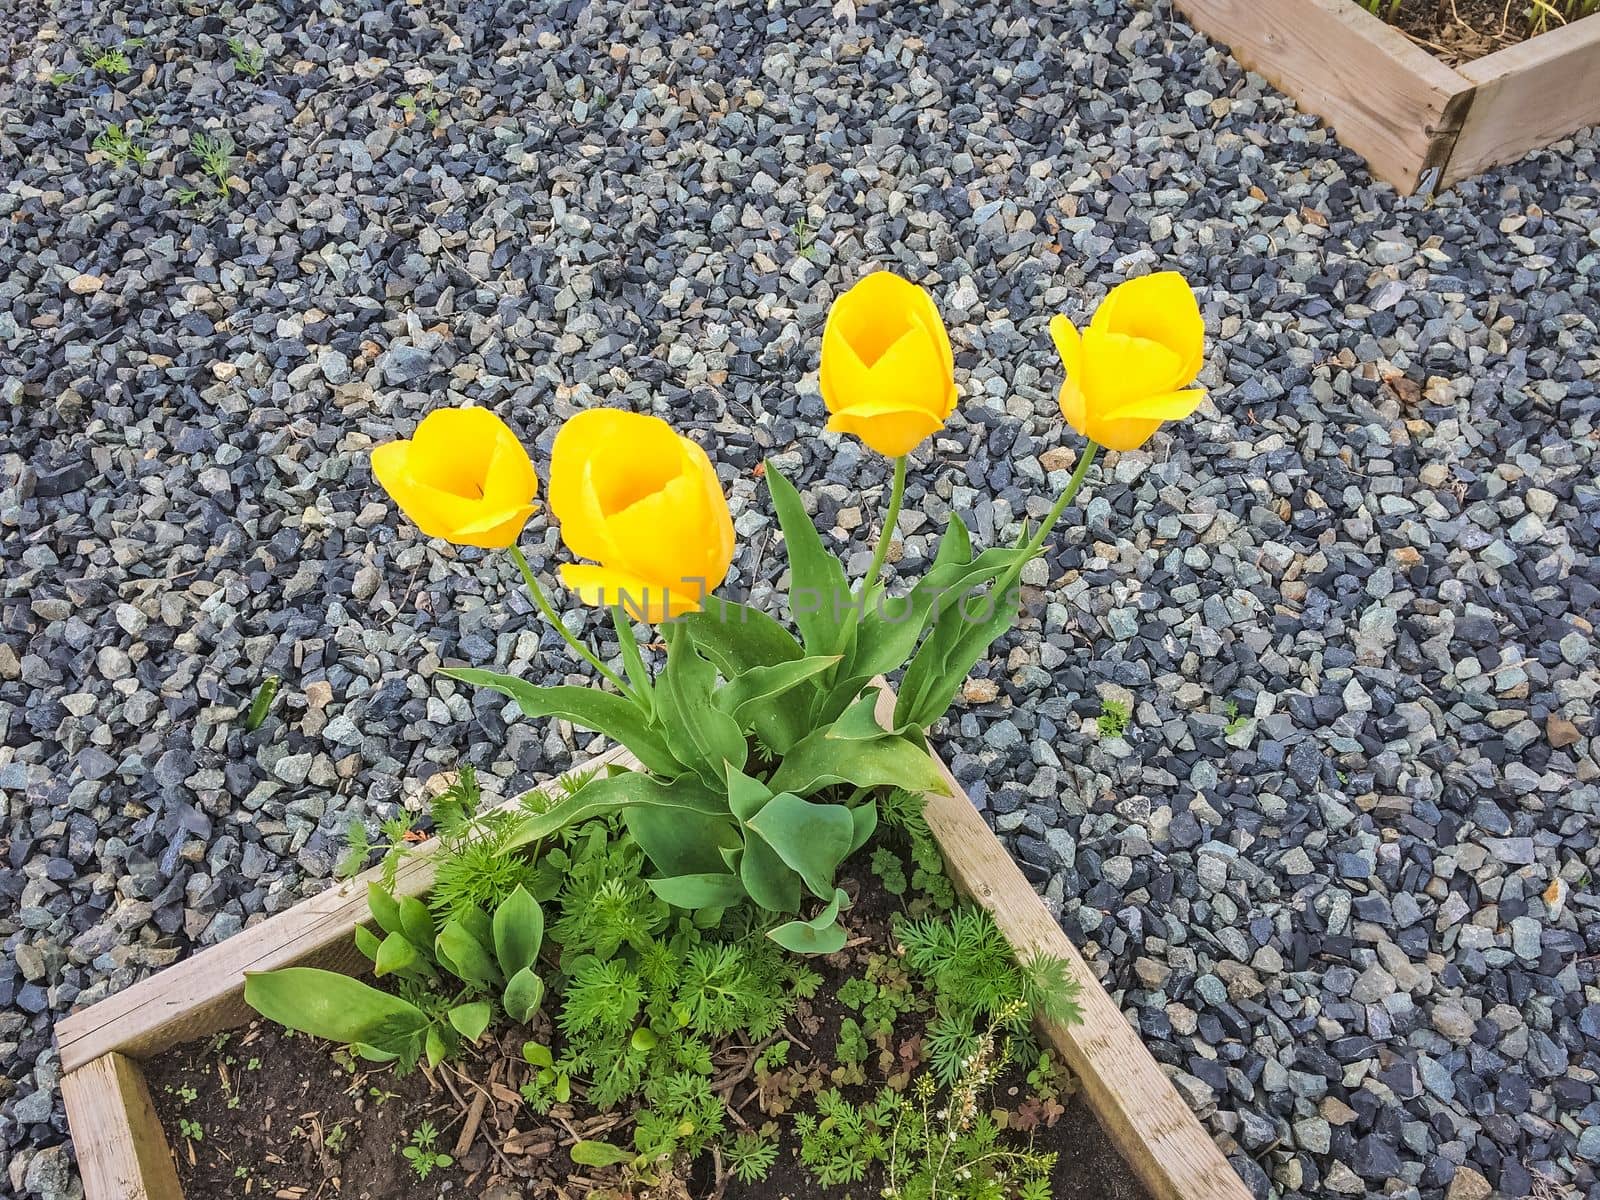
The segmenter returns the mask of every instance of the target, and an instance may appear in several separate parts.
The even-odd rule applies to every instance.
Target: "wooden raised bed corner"
[[[56,1033],[63,1069],[62,1091],[88,1200],[183,1200],[167,1140],[152,1108],[139,1063],[193,1038],[246,1023],[255,1016],[243,1001],[244,972],[298,964],[357,970],[366,965],[352,946],[352,929],[367,919],[367,873],[280,913],[59,1022]],[[951,794],[930,796],[925,814],[956,884],[990,912],[1020,954],[1036,948],[1067,959],[1082,987],[1083,1024],[1074,1026],[1043,1025],[1042,1032],[1066,1059],[1112,1143],[1156,1200],[1250,1200],[1242,1182],[947,770],[940,764]],[[393,890],[402,895],[421,895],[431,887],[433,874],[426,842],[403,865]],[[598,760],[633,765],[626,753],[613,750]]]
[[[1366,158],[1372,173],[1405,194],[1447,187],[1495,165],[1512,162],[1600,119],[1600,13],[1456,67],[1448,66],[1351,0],[1174,0],[1196,29],[1228,46],[1237,59],[1330,125],[1342,143]]]

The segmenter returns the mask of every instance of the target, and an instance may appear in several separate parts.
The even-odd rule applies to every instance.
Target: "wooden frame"
[[[1236,58],[1331,126],[1341,142],[1366,158],[1373,174],[1406,194],[1446,187],[1495,165],[1513,161],[1600,120],[1600,13],[1457,67],[1449,67],[1352,0],[1173,0],[1195,28],[1229,47]]]
[[[244,972],[297,964],[354,970],[366,963],[353,948],[352,930],[367,919],[366,885],[373,871],[307,900],[61,1021],[55,1030],[63,1068],[62,1091],[88,1200],[183,1200],[168,1144],[154,1112],[138,1063],[193,1038],[246,1023],[255,1015],[243,1002]],[[1109,1138],[1156,1200],[1249,1200],[1249,1193],[1215,1144],[945,767],[938,762],[950,792],[928,796],[927,819],[958,887],[989,910],[1020,955],[1038,949],[1067,959],[1082,987],[1083,1024],[1070,1027],[1045,1023],[1041,1030],[1069,1063]],[[426,842],[402,866],[394,889],[401,895],[423,895],[433,883],[430,847]],[[627,753],[615,749],[590,764],[636,765]],[[885,689],[882,703],[892,708],[892,695]]]

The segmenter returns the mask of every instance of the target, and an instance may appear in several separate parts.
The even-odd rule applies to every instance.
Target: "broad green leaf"
[[[850,809],[854,830],[850,850],[851,855],[866,844],[876,830],[879,816],[875,801],[869,800],[864,803]]]
[[[369,929],[363,925],[355,927],[355,942],[359,951],[374,964],[382,941]]]
[[[731,813],[741,823],[749,822],[772,798],[773,793],[764,783],[735,769],[730,768],[727,777],[728,802]]]
[[[830,904],[811,921],[791,921],[768,932],[767,936],[786,949],[800,954],[830,954],[842,949],[847,939],[845,931],[836,923],[840,907],[848,899],[843,890],[836,890]]]
[[[517,1023],[527,1023],[539,1009],[545,994],[544,981],[530,968],[523,968],[510,977],[503,996],[503,1006],[508,1016]]]
[[[720,871],[721,849],[739,845],[740,836],[726,810],[714,816],[661,807],[637,806],[626,810],[623,816],[629,831],[658,872],[668,877]]]
[[[771,789],[805,796],[829,784],[845,782],[861,787],[897,787],[912,791],[946,792],[944,780],[928,753],[905,736],[891,735],[875,739],[854,741],[829,739],[825,729],[812,733],[787,754],[767,784]]]
[[[486,991],[498,989],[502,982],[502,975],[488,950],[467,929],[460,921],[453,918],[444,924],[437,937],[436,953],[440,962],[467,985]]]
[[[535,964],[541,947],[545,924],[543,910],[520,883],[498,907],[492,920],[492,935],[498,965],[507,977]]]
[[[646,880],[651,889],[659,898],[676,907],[693,910],[708,907],[729,907],[743,900],[747,894],[738,876],[725,873],[703,873]]]
[[[486,1029],[492,1016],[492,1009],[489,1003],[482,1001],[453,1006],[448,1013],[448,1019],[457,1032],[470,1041],[476,1041]]]
[[[636,806],[646,806],[659,810],[714,817],[726,815],[726,800],[719,792],[713,792],[696,778],[684,777],[667,783],[642,772],[626,771],[620,774],[594,780],[574,795],[558,802],[542,813],[524,819],[509,836],[503,847],[508,851],[541,839],[555,832],[594,817],[620,812]]]
[[[790,570],[789,605],[791,618],[801,633],[806,653],[813,655],[827,655],[845,652],[840,632],[854,604],[843,568],[836,556],[826,549],[797,491],[770,462],[765,473],[769,490],[782,531]]]
[[[397,904],[402,934],[411,942],[420,949],[425,951],[433,945],[436,933],[432,915],[426,904],[416,897],[402,897]]]
[[[717,706],[732,716],[742,730],[751,729],[774,751],[782,753],[809,730],[807,715],[815,700],[817,678],[840,662],[839,655],[809,657],[767,666],[752,667],[732,679],[714,694]]]
[[[551,1050],[547,1045],[529,1040],[523,1044],[522,1054],[526,1062],[533,1066],[547,1068],[553,1067],[553,1055]]]
[[[492,954],[495,942],[492,919],[482,908],[474,904],[457,905],[451,915],[486,951]]]
[[[696,643],[727,679],[732,680],[753,667],[769,666],[801,658],[805,652],[793,635],[769,615],[759,610],[727,601],[715,596],[704,597],[701,611],[680,618],[680,622],[690,633]]]
[[[709,786],[720,787],[728,764],[743,768],[749,747],[737,721],[717,706],[713,697],[717,686],[717,668],[700,653],[691,635],[669,625],[667,662],[660,681],[660,697],[667,714],[663,733],[677,760],[693,768]]]
[[[401,932],[403,928],[400,915],[398,902],[392,893],[374,880],[368,884],[368,905],[374,921],[385,933]]]
[[[745,825],[777,853],[784,863],[799,874],[809,889],[819,898],[826,899],[833,894],[835,872],[850,851],[855,831],[851,811],[843,805],[813,803],[790,793],[779,793]]]
[[[776,852],[758,836],[752,836],[746,841],[744,850],[739,860],[740,879],[747,893],[759,907],[774,912],[789,913],[798,912],[803,884],[798,874],[786,865]]]
[[[453,1053],[451,1043],[453,1036],[447,1029],[442,1029],[436,1025],[430,1025],[426,1033],[425,1051],[430,1069],[436,1067]]]
[[[883,737],[895,731],[886,730],[877,718],[876,709],[882,694],[881,688],[874,686],[865,689],[841,714],[824,733],[829,740],[869,740]]]
[[[609,1143],[587,1140],[579,1140],[570,1151],[573,1162],[578,1165],[599,1168],[617,1165],[629,1161],[634,1157],[632,1153]]]
[[[400,1029],[419,1034],[428,1021],[423,1011],[404,1000],[345,975],[315,968],[291,967],[273,971],[246,973],[244,1000],[262,1016],[288,1028],[341,1043],[367,1042],[382,1029],[391,1034]]]
[[[513,676],[472,668],[442,668],[438,674],[477,686],[486,687],[512,698],[527,717],[557,717],[602,734],[628,748],[648,770],[668,779],[682,773],[684,767],[672,754],[662,736],[650,726],[647,714],[627,698],[597,688],[571,685],[542,687]]]
[[[375,961],[375,975],[380,977],[424,970],[425,962],[413,944],[404,934],[394,933],[385,937],[379,946]]]

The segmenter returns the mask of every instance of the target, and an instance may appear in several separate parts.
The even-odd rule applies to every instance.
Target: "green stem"
[[[878,542],[870,565],[863,580],[863,595],[870,596],[877,583],[896,529],[903,502],[907,470],[907,457],[903,455],[894,459],[894,473],[889,504]]]
[[[1089,440],[1079,458],[1069,482],[1035,535],[1027,544],[1030,558],[1038,553],[1063,512],[1078,492],[1100,448],[1097,443]]]
[[[531,595],[544,617],[575,652],[615,685],[623,695],[632,697],[633,693],[626,683],[608,667],[568,630],[551,604],[531,567],[518,547],[514,545],[509,547],[510,554],[520,571]]]

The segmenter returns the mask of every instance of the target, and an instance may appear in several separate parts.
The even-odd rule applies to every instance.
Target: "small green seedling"
[[[200,161],[202,169],[222,196],[230,195],[231,186],[229,181],[232,175],[235,144],[230,135],[224,131],[212,136],[198,130],[191,138],[190,149]]]
[[[248,47],[238,37],[231,37],[226,41],[236,69],[241,74],[253,80],[258,79],[263,73],[265,61],[264,51],[258,47]]]
[[[816,231],[811,225],[807,217],[803,215],[793,225],[792,232],[796,242],[798,254],[802,257],[809,259],[813,258],[815,253]]]
[[[1131,713],[1128,706],[1117,700],[1107,698],[1102,700],[1102,710],[1097,720],[1097,734],[1103,739],[1121,738],[1127,730],[1131,717]]]
[[[191,1142],[200,1142],[204,1140],[204,1132],[200,1122],[186,1118],[179,1118],[179,1130],[182,1137]]]
[[[92,149],[106,158],[114,167],[119,169],[131,163],[142,168],[148,160],[148,152],[119,125],[113,124],[108,126],[97,135],[92,144]]]
[[[1241,715],[1238,704],[1230,699],[1224,706],[1227,722],[1224,726],[1225,735],[1232,736],[1246,729],[1250,723],[1248,718]]]
[[[255,732],[264,721],[277,695],[280,684],[280,678],[276,675],[265,678],[257,689],[245,718],[244,727],[246,732]]]
[[[424,1121],[413,1133],[410,1144],[402,1149],[402,1154],[407,1160],[419,1180],[425,1180],[434,1170],[451,1166],[454,1161],[451,1156],[434,1149],[439,1133],[430,1121]]]
[[[104,47],[87,40],[80,42],[82,56],[87,65],[87,69],[103,76],[119,78],[130,73],[132,69],[126,51],[140,47],[145,43],[143,38],[123,39],[114,47]]]
[[[342,1124],[336,1124],[324,1135],[324,1145],[328,1152],[336,1156],[342,1153],[346,1143],[348,1131]]]
[[[60,88],[73,81],[81,73],[78,69],[68,71],[64,70],[53,72],[50,78],[51,87]]]
[[[419,114],[424,117],[433,128],[438,128],[442,120],[442,114],[433,87],[425,84],[414,93],[406,92],[396,98],[396,104],[402,111],[408,124]]]

